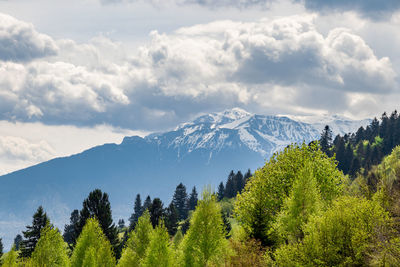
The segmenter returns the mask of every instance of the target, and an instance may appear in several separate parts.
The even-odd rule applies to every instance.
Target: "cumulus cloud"
[[[332,1],[322,0],[294,0],[297,2],[305,3],[304,4],[306,8],[314,11],[323,12],[328,12],[337,11],[341,12],[350,11],[355,11],[364,16],[369,18],[381,20],[390,18],[393,13],[397,12],[400,8],[400,1],[396,0],[352,0],[353,1],[345,0],[336,0]]]
[[[38,58],[54,55],[57,53],[57,46],[52,38],[44,34],[39,33],[34,29],[33,25],[16,19],[8,15],[0,13],[0,60],[13,61],[21,61],[23,62]]]
[[[136,53],[125,52],[122,45],[101,37],[84,44],[79,44],[71,40],[55,40],[59,51],[57,56],[25,62],[0,61],[0,119],[19,121],[39,121],[52,124],[94,125],[104,123],[126,128],[154,130],[167,128],[200,112],[237,106],[279,113],[303,110],[320,110],[331,111],[348,110],[352,102],[347,98],[352,93],[379,95],[389,93],[398,88],[397,76],[388,57],[378,57],[361,37],[344,28],[336,28],[323,35],[317,30],[313,14],[252,22],[219,21],[179,29],[169,34],[154,32],[150,34],[150,42],[140,47]]]

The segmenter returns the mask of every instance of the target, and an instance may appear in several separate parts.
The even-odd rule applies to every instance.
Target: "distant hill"
[[[109,194],[112,206],[114,219],[127,218],[132,211],[134,198],[138,192],[144,197],[148,194],[159,197],[168,202],[177,184],[182,181],[189,189],[195,184],[199,189],[208,184],[217,187],[219,182],[225,179],[230,170],[254,170],[259,167],[275,152],[294,142],[300,143],[319,139],[323,121],[319,120],[313,124],[297,121],[284,116],[268,116],[252,114],[237,108],[222,112],[203,115],[190,122],[179,125],[174,131],[152,134],[142,138],[137,136],[125,137],[121,144],[105,144],[68,157],[58,158],[18,171],[0,177],[0,233],[7,247],[11,244],[12,240],[31,220],[32,215],[39,205],[43,205],[53,222],[62,229],[64,224],[68,222],[71,209],[81,208],[83,200],[92,189],[99,188]],[[366,125],[369,121],[355,121],[332,117],[331,122],[336,135],[354,131],[362,125]]]

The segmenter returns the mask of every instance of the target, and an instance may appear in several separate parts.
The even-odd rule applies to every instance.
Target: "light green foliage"
[[[102,231],[97,220],[93,218],[87,220],[86,224],[83,229],[79,237],[71,258],[71,267],[89,267],[93,266],[104,267],[110,267],[115,266],[115,259],[112,250],[111,244],[105,236]]]
[[[146,251],[146,255],[143,261],[143,266],[150,267],[156,266],[159,267],[168,267],[173,265],[173,256],[172,251],[170,247],[169,240],[169,234],[162,221],[159,224],[152,233],[148,249]]]
[[[15,267],[19,266],[18,263],[18,253],[19,252],[15,251],[15,246],[13,246],[13,248],[8,252],[3,255],[0,261],[2,267]]]
[[[314,176],[312,165],[308,162],[299,172],[298,178],[294,182],[291,194],[284,202],[281,212],[277,215],[277,220],[273,228],[278,239],[284,241],[295,242],[304,237],[303,228],[306,222],[307,223],[310,216],[321,210],[322,206],[321,196],[318,190],[317,182]]]
[[[305,236],[302,242],[285,245],[277,249],[275,255],[278,266],[363,266],[368,265],[369,260],[369,256],[377,244],[379,229],[386,229],[390,222],[388,214],[378,203],[362,198],[343,196],[334,201],[331,208],[310,219],[304,230]]]
[[[183,235],[181,229],[180,230],[179,228],[177,232],[173,238],[173,244],[175,248],[179,248],[180,245],[183,239]]]
[[[321,196],[321,200],[325,203],[329,202],[341,193],[342,190],[340,185],[343,175],[336,167],[336,163],[334,158],[328,158],[319,148],[317,144],[306,145],[302,144],[301,146],[293,145],[287,147],[284,151],[275,154],[264,167],[256,171],[252,178],[248,182],[242,194],[238,195],[235,207],[235,214],[249,235],[262,241],[264,245],[269,245],[273,244],[273,238],[267,234],[273,224],[285,201],[293,190],[293,185],[296,179],[301,176],[301,172],[304,172],[305,164],[315,179],[317,190]]]
[[[144,257],[147,249],[149,245],[151,236],[153,231],[154,231],[150,220],[150,215],[147,209],[139,219],[136,225],[135,230],[130,233],[120,260],[119,259],[118,267],[124,267],[139,266],[140,262]]]
[[[190,227],[182,243],[182,248],[183,256],[181,266],[207,266],[213,263],[216,264],[218,261],[223,260],[223,256],[227,245],[220,206],[216,201],[215,196],[211,194],[210,190],[205,190],[203,193],[202,200],[199,201],[190,221]]]
[[[48,224],[41,232],[41,236],[37,243],[31,258],[32,266],[42,267],[47,266],[55,267],[59,266],[62,267],[66,267],[70,265],[68,254],[68,245],[64,241],[58,229],[52,227]]]

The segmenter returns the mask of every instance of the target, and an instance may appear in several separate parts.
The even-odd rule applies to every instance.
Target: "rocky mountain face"
[[[324,123],[320,120],[313,124],[307,123],[284,116],[268,116],[252,114],[238,108],[219,113],[214,113],[201,116],[191,122],[182,124],[172,131],[151,134],[143,138],[136,136],[126,137],[121,144],[105,144],[68,157],[54,159],[28,168],[5,175],[0,177],[0,235],[6,244],[11,244],[12,240],[31,220],[32,215],[39,205],[43,206],[54,223],[62,230],[64,224],[68,222],[70,213],[73,209],[80,209],[84,198],[96,187],[110,194],[114,219],[127,218],[132,211],[134,198],[137,193],[141,194],[143,199],[148,193],[153,197],[160,197],[169,203],[177,183],[183,182],[189,191],[195,184],[200,191],[207,183],[215,188],[223,181],[231,170],[240,170],[245,171],[249,168],[253,171],[261,166],[273,153],[282,149],[290,143],[310,142],[319,138]],[[355,131],[360,125],[367,125],[367,121],[355,121],[333,118],[332,123],[335,133]]]

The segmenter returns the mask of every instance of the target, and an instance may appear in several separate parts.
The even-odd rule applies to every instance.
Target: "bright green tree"
[[[98,222],[95,218],[91,218],[86,221],[86,224],[77,240],[77,242],[71,258],[71,266],[73,267],[94,266],[111,267],[115,266],[115,259],[110,242],[104,234]]]
[[[216,263],[220,260],[223,260],[223,257],[227,242],[225,238],[225,234],[223,222],[221,215],[221,209],[218,203],[217,203],[215,195],[211,194],[211,190],[205,190],[203,193],[202,200],[199,201],[190,221],[190,227],[182,242],[183,257],[181,265],[186,266],[207,266],[212,263]]]
[[[306,163],[302,170],[299,171],[299,176],[294,182],[292,190],[289,196],[284,202],[281,212],[278,214],[276,222],[271,232],[275,232],[278,241],[291,242],[295,242],[303,238],[304,235],[303,230],[304,225],[308,222],[310,216],[320,211],[322,207],[322,203],[316,180],[313,173],[313,169],[311,163]]]
[[[68,245],[64,241],[58,229],[47,225],[41,232],[41,236],[37,243],[34,251],[31,258],[32,262],[32,266],[36,267],[49,266],[55,267],[59,266],[62,267],[66,267],[70,265],[68,254]]]
[[[252,177],[247,183],[243,192],[237,198],[235,205],[235,213],[237,218],[242,224],[248,235],[259,240],[265,245],[270,245],[274,244],[274,238],[267,233],[275,222],[285,202],[293,190],[293,185],[295,181],[300,175],[303,170],[305,165],[308,164],[311,172],[315,178],[317,189],[320,193],[323,202],[328,203],[341,193],[341,182],[343,175],[336,167],[336,163],[334,158],[330,158],[320,150],[319,145],[313,143],[309,145],[304,144],[300,145],[290,145],[281,152],[274,154],[264,167],[256,171]]]
[[[304,228],[305,236],[302,242],[288,244],[281,247],[276,250],[275,256],[278,266],[366,266],[370,265],[369,259],[371,254],[378,246],[376,242],[381,234],[386,234],[379,229],[387,229],[391,222],[387,212],[376,202],[362,198],[343,196],[334,201],[331,208],[321,213],[320,215],[312,217],[309,222]]]
[[[153,231],[154,231],[150,220],[150,215],[147,209],[139,219],[136,225],[134,230],[130,233],[124,249],[122,253],[122,256],[118,263],[118,267],[126,267],[139,266],[141,261],[146,255],[146,251],[149,245],[151,236]]]
[[[18,253],[15,249],[15,246],[13,246],[11,250],[3,255],[0,261],[3,264],[0,266],[5,267],[17,267],[18,265]]]
[[[146,251],[146,255],[143,261],[143,266],[151,267],[155,266],[160,267],[168,267],[173,265],[173,256],[172,251],[170,247],[169,240],[169,235],[167,230],[162,221],[160,221],[159,225],[155,228],[150,237],[150,242],[147,250]]]

